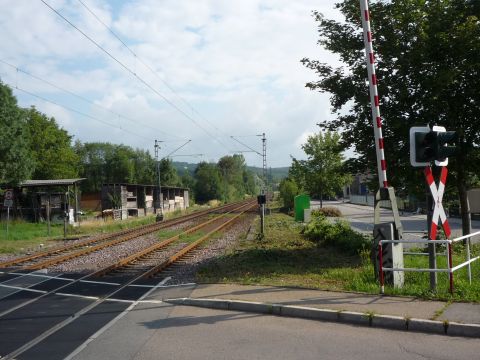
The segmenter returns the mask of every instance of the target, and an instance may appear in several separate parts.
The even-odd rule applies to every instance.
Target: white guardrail
[[[382,295],[384,292],[384,277],[383,272],[389,271],[391,272],[396,271],[429,272],[442,272],[449,273],[449,280],[450,292],[453,293],[454,285],[454,278],[453,276],[454,272],[468,265],[468,274],[470,285],[472,281],[471,264],[480,258],[480,256],[471,259],[470,242],[471,238],[480,235],[480,231],[474,233],[459,237],[452,240],[423,240],[419,239],[411,240],[383,240],[379,241],[379,277]],[[433,269],[405,268],[387,268],[382,266],[383,259],[382,258],[382,245],[388,243],[395,244],[404,243],[413,244],[411,243],[428,244],[447,244],[447,251],[445,254],[447,258],[447,268]],[[452,245],[451,244],[468,239],[466,243],[467,247],[467,260],[457,266],[453,266],[452,255]],[[414,256],[416,253],[407,253]]]

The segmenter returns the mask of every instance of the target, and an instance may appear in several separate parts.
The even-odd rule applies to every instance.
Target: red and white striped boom
[[[374,130],[378,172],[380,188],[387,188],[388,184],[386,170],[386,163],[384,151],[384,141],[382,131],[382,120],[380,114],[378,89],[377,88],[377,79],[375,71],[375,58],[372,43],[372,35],[370,25],[370,18],[368,4],[368,0],[360,0],[360,4],[366,55],[366,60],[368,73],[371,102],[373,124]]]

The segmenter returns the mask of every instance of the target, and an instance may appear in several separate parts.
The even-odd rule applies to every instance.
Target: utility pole
[[[251,135],[261,137],[263,153],[261,153],[239,140],[235,136],[231,136],[232,139],[242,145],[249,149],[251,151],[242,151],[245,152],[253,152],[257,154],[262,157],[263,161],[263,185],[261,191],[261,195],[258,196],[258,201],[260,205],[261,228],[260,230],[263,237],[265,228],[264,220],[266,203],[267,181],[267,173],[266,150],[266,137],[264,133],[257,135]]]
[[[266,152],[266,140],[265,133],[263,133],[262,136],[263,160],[263,168],[264,186],[264,193],[266,192],[267,186],[267,171]]]
[[[266,203],[265,205],[266,200],[267,182],[267,173],[266,152],[266,140],[265,133],[263,133],[262,136],[262,143],[263,155],[262,153],[263,161],[263,178],[264,182],[262,190],[262,194],[265,198],[265,201],[262,202],[261,207],[261,234],[263,235],[265,232],[265,211]]]
[[[163,198],[161,190],[160,166],[159,156],[160,144],[163,141],[155,140],[155,149],[156,169],[157,176],[158,192],[158,200],[157,204],[160,209],[160,211],[157,215],[157,219],[160,221],[164,220],[163,219]]]

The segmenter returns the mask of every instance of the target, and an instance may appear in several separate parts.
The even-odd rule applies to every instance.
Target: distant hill
[[[175,160],[172,164],[177,171],[177,173],[181,176],[183,175],[185,171],[189,171],[192,175],[198,164],[194,163],[180,162],[175,162]]]
[[[272,176],[274,181],[279,181],[284,178],[288,176],[289,167],[280,167],[276,168],[268,168],[267,170],[268,174]],[[197,163],[177,162],[174,161],[173,164],[177,171],[180,176],[186,171],[193,173],[197,167]],[[264,175],[263,174],[263,169],[258,167],[248,166],[247,168],[260,176]]]
[[[272,177],[274,181],[279,181],[288,176],[289,167],[280,167],[276,168],[267,168],[267,174]],[[260,176],[263,176],[263,168],[247,166],[249,167],[247,168]]]

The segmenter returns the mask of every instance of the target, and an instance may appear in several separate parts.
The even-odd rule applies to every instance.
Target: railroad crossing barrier
[[[473,237],[480,236],[480,231],[474,233],[459,237],[452,240],[423,240],[418,239],[412,240],[408,240],[404,239],[400,240],[383,240],[379,241],[378,250],[380,259],[379,260],[379,271],[380,291],[382,295],[384,292],[384,284],[385,286],[384,272],[405,272],[409,271],[414,272],[445,273],[449,273],[449,285],[450,293],[453,293],[454,287],[454,272],[468,265],[468,274],[470,285],[472,281],[471,264],[480,259],[480,256],[478,256],[471,258],[470,242]],[[408,268],[382,267],[382,258],[383,244],[401,244],[399,243],[411,244],[415,243],[422,244],[446,244],[447,248],[445,255],[447,259],[447,268],[428,269],[424,268]],[[457,242],[467,240],[466,244],[467,256],[466,261],[456,266],[453,265],[452,252],[452,245]],[[409,252],[408,255],[418,255],[421,253],[413,253]]]

